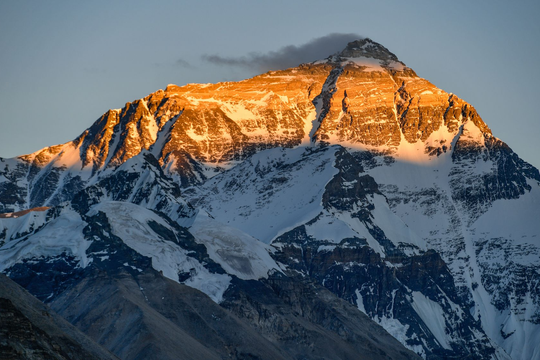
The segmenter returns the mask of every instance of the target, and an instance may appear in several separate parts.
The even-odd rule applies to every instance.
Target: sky
[[[323,58],[343,47],[351,36],[369,37],[385,46],[419,75],[445,91],[453,93],[472,104],[497,137],[504,141],[525,160],[540,168],[540,116],[538,111],[540,76],[540,3],[536,0],[509,1],[487,0],[424,1],[358,0],[262,1],[258,0],[144,1],[130,0],[52,1],[2,0],[0,4],[0,157],[11,157],[33,152],[45,147],[73,140],[110,108],[121,108],[128,102],[145,96],[170,84],[203,83],[239,80],[253,76],[270,67],[287,65],[327,50],[331,53],[307,61]]]

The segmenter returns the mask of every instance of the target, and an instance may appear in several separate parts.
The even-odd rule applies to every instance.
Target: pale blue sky
[[[109,108],[121,108],[126,102],[143,97],[171,83],[181,85],[192,82],[200,83],[242,79],[256,74],[252,69],[220,67],[201,60],[202,55],[243,56],[252,52],[265,53],[289,45],[300,45],[331,33],[356,33],[381,43],[422,76],[446,91],[454,93],[472,104],[497,136],[506,142],[524,159],[540,168],[540,117],[538,111],[538,88],[540,84],[540,8],[539,1],[457,0],[452,2],[440,1],[310,1],[147,1],[4,1],[0,2],[0,157],[9,157],[32,152],[47,146],[72,140],[81,133]]]

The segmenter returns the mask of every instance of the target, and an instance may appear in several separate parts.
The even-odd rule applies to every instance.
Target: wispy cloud
[[[215,54],[202,56],[203,60],[216,65],[241,67],[265,71],[288,68],[304,63],[326,58],[326,57],[344,49],[348,42],[362,38],[362,36],[352,33],[332,33],[322,37],[316,38],[302,45],[291,45],[285,46],[278,50],[265,53],[251,53],[245,56],[237,57],[225,57]]]
[[[193,67],[190,63],[183,59],[178,59],[175,65],[179,67],[188,68],[193,68]]]

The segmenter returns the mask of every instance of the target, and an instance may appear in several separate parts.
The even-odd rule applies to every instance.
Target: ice
[[[235,228],[228,226],[210,218],[201,212],[197,217],[190,231],[195,237],[197,241],[205,245],[211,258],[222,266],[226,272],[246,280],[252,279],[267,278],[270,270],[275,269],[279,271],[279,267],[269,255],[270,247],[267,245]]]
[[[146,128],[150,136],[151,142],[152,144],[156,142],[157,138],[157,135],[159,131],[159,128],[156,122],[156,120],[153,116],[149,116],[151,117],[145,119],[147,123],[147,124]],[[145,108],[149,113],[150,111],[148,108],[147,102],[143,99],[142,98],[141,103]],[[142,119],[138,121],[142,124]]]
[[[382,66],[382,60],[372,58],[358,57],[353,58],[341,58],[343,59],[341,63],[343,67],[344,65],[352,64],[356,66],[363,67],[363,71],[369,72],[374,71],[386,71]]]
[[[149,210],[131,203],[112,201],[105,201],[94,206],[87,215],[92,216],[101,211],[107,214],[113,233],[123,240],[125,244],[140,254],[152,258],[152,268],[163,272],[163,275],[179,283],[179,273],[190,273],[190,279],[184,283],[204,292],[217,302],[221,301],[223,293],[227,289],[230,279],[228,275],[211,273],[192,257],[188,256],[187,251],[179,246],[171,239],[164,239],[150,227],[149,222],[154,221],[174,233],[173,228],[157,214]]]
[[[5,245],[0,248],[0,272],[10,267],[24,259],[43,256],[48,257],[58,256],[64,253],[72,255],[79,260],[79,265],[84,268],[92,260],[87,257],[86,251],[92,242],[85,239],[82,231],[86,224],[81,218],[79,214],[69,208],[65,208],[60,216],[47,223],[36,233],[30,237],[26,237],[11,239],[7,241]],[[28,231],[32,226],[43,222],[45,212],[33,213],[19,218],[3,219],[3,225],[11,225],[9,234],[13,235],[14,231]],[[12,223],[6,223],[7,220]]]
[[[513,244],[531,244],[540,249],[540,223],[539,219],[540,203],[540,186],[532,186],[532,190],[522,195],[516,199],[501,199],[493,202],[487,212],[480,216],[474,224],[477,234],[492,234],[493,237],[501,237],[513,240]],[[540,259],[536,258],[527,259],[526,263],[534,262],[540,265]]]
[[[223,301],[223,295],[230,285],[231,277],[226,274],[211,274],[203,272],[202,273],[198,273],[190,277],[184,284],[193,288],[197,289],[201,291],[210,297],[214,302],[219,303]]]
[[[267,244],[281,234],[312,219],[322,211],[321,199],[326,183],[338,172],[332,165],[336,148],[331,148],[313,155],[299,163],[307,149],[301,147],[294,149],[272,149],[259,152],[241,165],[231,169],[224,175],[218,175],[202,186],[202,194],[213,194],[203,199],[204,208],[213,216],[224,224],[233,223],[235,227]],[[236,185],[242,187],[242,192],[228,191],[233,178]],[[219,195],[210,190],[215,187],[221,189]],[[292,171],[296,176],[290,176]]]
[[[220,107],[223,112],[231,119],[239,124],[241,124],[243,120],[258,120],[259,114],[254,113],[249,109],[245,107],[242,103],[238,103],[234,104],[232,103],[226,103]]]
[[[429,299],[420,292],[413,291],[413,300],[412,304],[413,308],[430,330],[442,347],[446,349],[452,349],[448,342],[449,338],[446,334],[446,328],[443,308],[436,302]]]
[[[187,130],[186,133],[189,137],[198,142],[204,141],[208,141],[208,134],[206,133],[201,133],[196,130],[192,128],[191,128]]]
[[[358,309],[365,314],[367,314],[364,306],[362,297],[360,292],[358,289],[354,291],[357,297],[356,302]]]
[[[409,325],[404,325],[398,320],[394,318],[384,316],[380,317],[376,316],[373,320],[383,327],[387,332],[399,341],[406,347],[415,352],[421,356],[425,358],[425,352],[423,348],[419,345],[413,346],[408,345],[406,341],[409,339],[406,334],[409,328]]]
[[[167,142],[169,137],[172,126],[176,123],[176,121],[183,111],[171,119],[166,122],[162,127],[160,131],[156,135],[156,139],[154,143],[150,148],[150,150],[154,157],[158,158],[163,148]]]
[[[370,247],[384,258],[386,255],[384,249],[375,238],[371,235],[369,231],[364,224],[359,219],[351,217],[350,213],[344,212],[340,212],[335,214],[336,218],[342,221],[348,225],[350,229],[354,231],[357,237],[366,239],[367,242]]]
[[[377,225],[382,230],[383,230],[387,238],[391,240],[396,246],[401,242],[414,245],[423,250],[428,250],[425,241],[420,237],[399,218],[391,211],[384,196],[378,194],[374,194],[373,201],[375,208],[372,212],[374,218],[373,223]]]
[[[357,237],[359,236],[358,232],[352,230],[348,222],[342,220],[325,212],[316,222],[305,226],[307,235],[320,240],[326,240],[338,243],[345,238]]]

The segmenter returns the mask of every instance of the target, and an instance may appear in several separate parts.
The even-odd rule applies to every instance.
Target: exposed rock
[[[368,38],[364,38],[348,43],[345,49],[338,54],[342,57],[358,58],[362,57],[367,58],[373,58],[388,61],[399,61],[396,55],[392,53],[386,48],[380,44],[379,44]]]
[[[147,241],[150,246],[160,241],[171,244],[170,249],[185,248],[188,263],[192,258],[202,267],[187,274],[178,270],[176,281],[167,278],[151,267],[160,268],[154,259],[137,252],[134,248],[140,249],[132,238],[137,238],[136,225],[126,223],[130,236],[122,238],[116,235],[111,216],[121,216],[122,212],[106,213],[100,211],[92,215],[82,216],[85,226],[83,230],[84,238],[90,243],[84,254],[88,259],[85,265],[78,259],[65,253],[55,257],[49,256],[31,257],[6,269],[10,276],[27,287],[59,313],[100,344],[123,359],[175,359],[179,357],[187,359],[244,359],[248,358],[271,359],[295,359],[299,357],[350,359],[357,358],[359,351],[369,358],[408,359],[417,358],[377,325],[325,289],[277,274],[270,281],[240,280],[234,277],[232,287],[224,296],[223,308],[202,292],[177,282],[186,282],[204,267],[212,273],[224,276],[224,269],[210,258],[204,245],[196,243],[190,233],[161,214],[161,223],[148,220]],[[290,323],[295,330],[290,332],[281,326],[260,328],[247,312],[238,312],[238,308],[254,307],[282,323]],[[72,210],[56,208],[56,216],[62,218],[64,212]],[[306,314],[298,315],[294,307],[299,307]],[[142,219],[140,215],[133,214],[134,219]],[[126,207],[136,211],[135,205]],[[150,256],[158,256],[159,249]]]
[[[403,348],[380,327],[371,321],[354,307],[338,298],[330,292],[305,278],[298,277],[294,279],[275,273],[263,282],[235,282],[226,293],[226,300],[222,305],[240,317],[246,319],[273,342],[280,344],[292,358],[325,359],[356,359],[361,355],[361,359],[420,359],[417,355]]]
[[[105,350],[52,310],[4,275],[0,273],[0,358],[7,360],[14,359],[118,359],[113,355]]]

